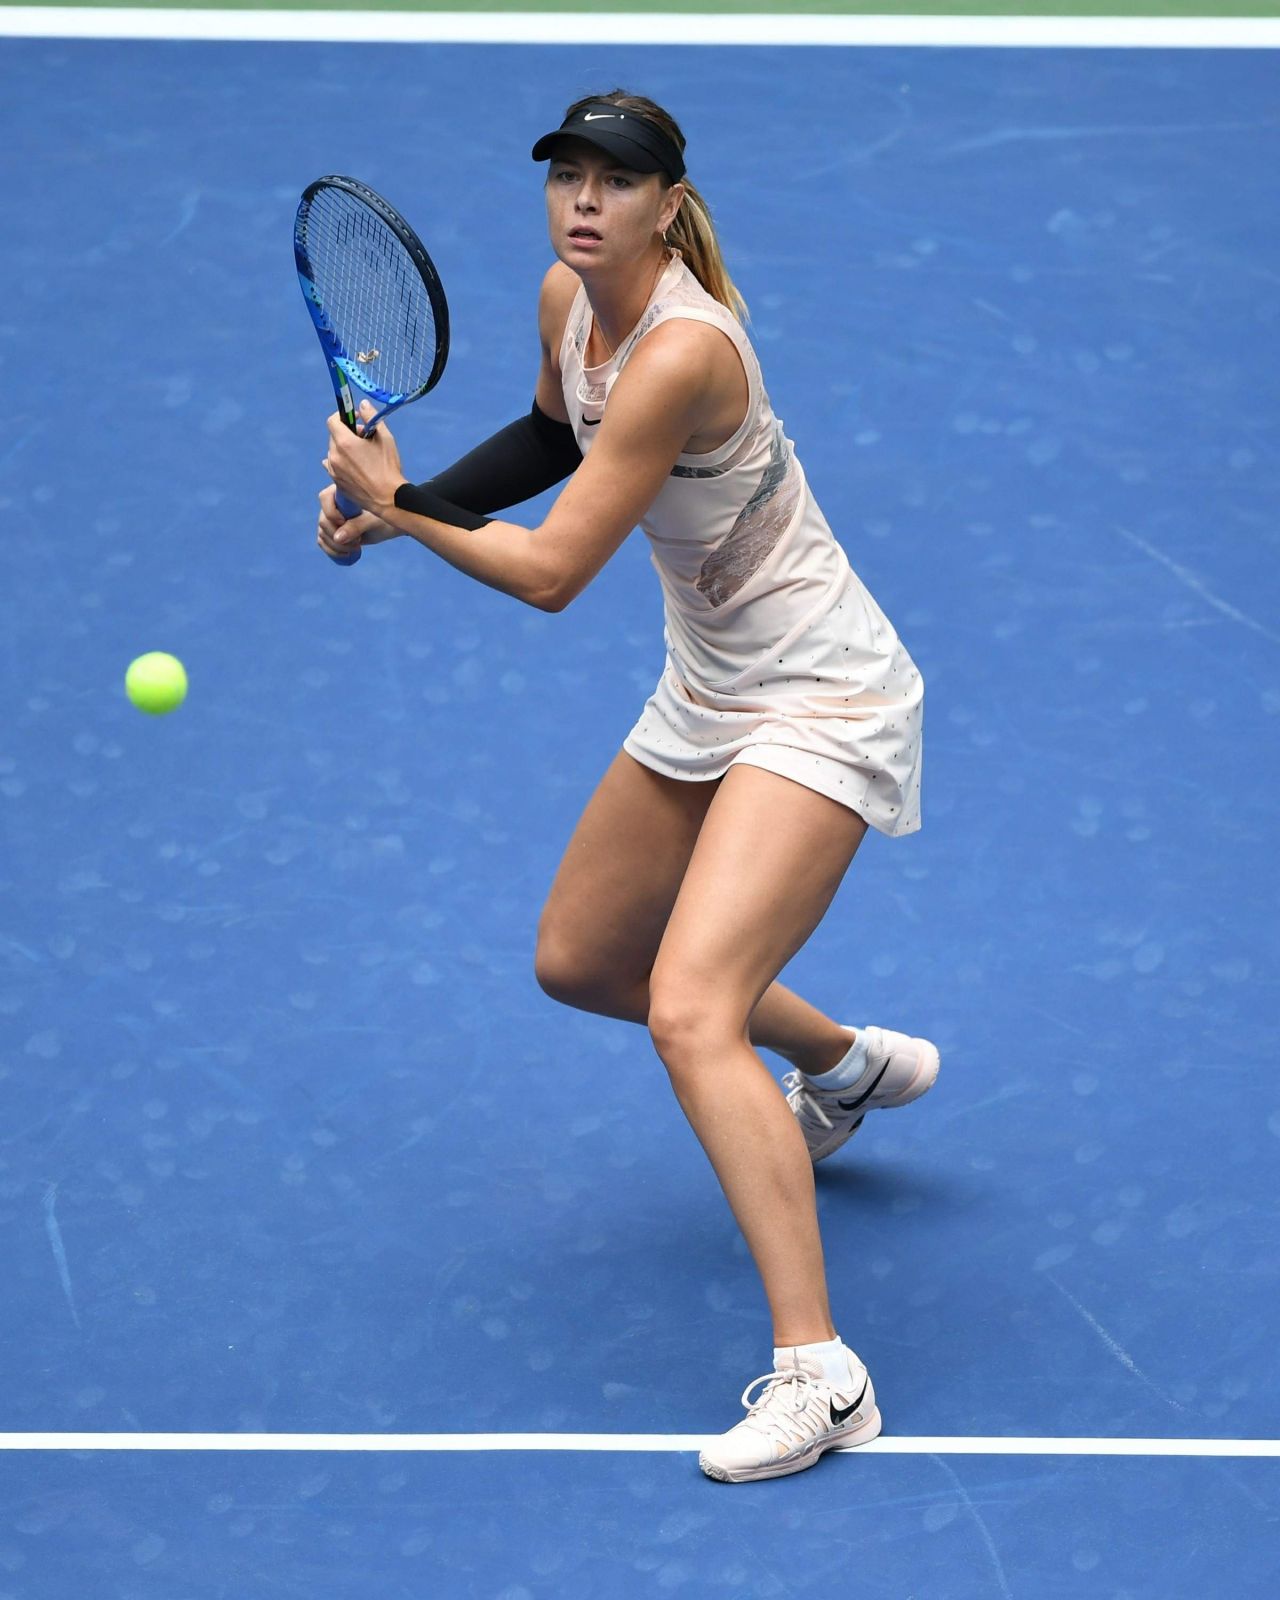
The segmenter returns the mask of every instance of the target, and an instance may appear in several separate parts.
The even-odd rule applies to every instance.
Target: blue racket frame
[[[449,324],[447,303],[438,273],[420,240],[394,207],[374,191],[354,178],[334,174],[317,179],[304,190],[294,220],[294,257],[302,293],[326,359],[337,404],[347,426],[358,433],[354,390],[380,408],[365,425],[364,436],[370,435],[383,418],[431,390],[444,372],[449,350]],[[340,341],[328,318],[314,280],[306,242],[310,208],[314,197],[324,189],[338,189],[363,203],[397,237],[423,281],[432,309],[436,338],[435,358],[427,379],[410,393],[388,391],[372,383]],[[337,505],[346,517],[357,515],[364,509],[339,491]],[[351,566],[361,558],[359,550],[330,558],[337,564]]]

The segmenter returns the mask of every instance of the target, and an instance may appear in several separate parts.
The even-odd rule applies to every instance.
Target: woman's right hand
[[[318,495],[320,509],[317,527],[317,544],[329,557],[346,555],[358,548],[379,543],[401,535],[400,531],[369,512],[362,512],[347,520],[337,505],[337,492],[334,484],[328,484]]]

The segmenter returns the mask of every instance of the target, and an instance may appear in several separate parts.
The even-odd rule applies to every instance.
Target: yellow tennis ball
[[[186,697],[188,685],[186,672],[181,662],[171,654],[157,651],[147,653],[135,659],[127,669],[125,680],[126,693],[133,704],[143,711],[156,715],[167,713],[177,708]]]

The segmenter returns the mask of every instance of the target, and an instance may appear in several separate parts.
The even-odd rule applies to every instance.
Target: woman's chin
[[[571,240],[565,245],[556,247],[556,255],[561,262],[580,276],[587,277],[598,271],[603,264],[600,259],[599,251],[574,246]]]

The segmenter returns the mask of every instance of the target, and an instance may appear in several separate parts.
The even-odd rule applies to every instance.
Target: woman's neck
[[[604,360],[610,359],[641,318],[668,261],[669,251],[662,245],[657,252],[645,254],[624,283],[614,274],[608,280],[593,284],[584,278],[584,284],[593,315],[595,337],[602,346]]]

